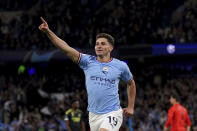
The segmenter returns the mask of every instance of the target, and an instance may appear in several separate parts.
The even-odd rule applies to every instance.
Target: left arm
[[[82,128],[81,131],[86,131],[84,119],[84,115],[85,114],[81,113],[81,122],[80,120],[81,128]]]
[[[186,111],[185,115],[186,113],[186,122],[187,128],[186,126],[187,131],[190,131],[191,127],[191,120],[190,120],[188,112]]]
[[[132,116],[134,112],[134,105],[135,101],[136,91],[135,81],[133,80],[129,80],[127,83],[127,87],[128,101],[128,107],[123,109],[123,112],[128,116]]]
[[[81,122],[82,131],[86,131],[85,124],[83,120]]]
[[[171,126],[173,115],[174,113],[172,112],[174,112],[172,107],[171,107],[168,112],[168,117],[166,122],[164,126],[164,131],[168,131],[169,127]]]
[[[166,127],[164,127],[164,131],[168,131],[168,128]]]

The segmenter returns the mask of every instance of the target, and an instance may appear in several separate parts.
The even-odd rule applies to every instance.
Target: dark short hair
[[[96,35],[96,40],[100,38],[106,38],[110,44],[114,46],[114,38],[110,35],[106,33],[100,33]]]
[[[171,91],[169,95],[169,97],[174,97],[172,98],[177,99],[175,100],[180,102],[181,100],[180,94],[178,92],[172,91]]]
[[[76,98],[72,98],[71,103],[72,104],[76,102],[77,101],[78,101],[80,100]]]

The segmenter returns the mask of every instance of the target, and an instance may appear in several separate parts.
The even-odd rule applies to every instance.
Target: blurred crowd
[[[175,66],[175,65],[169,68],[167,64],[162,66],[161,65],[153,66],[148,67],[143,70],[136,76],[137,82],[137,96],[135,108],[135,114],[133,120],[134,124],[133,125],[134,129],[141,131],[162,131],[167,118],[168,109],[170,108],[169,96],[169,92],[177,92],[181,99],[180,104],[184,105],[188,110],[190,118],[192,122],[192,130],[197,130],[197,120],[196,118],[197,114],[195,110],[197,106],[196,102],[197,98],[194,94],[197,92],[197,78],[194,72],[196,72],[196,69],[192,70],[187,67],[181,66],[181,64]]]
[[[66,110],[71,107],[71,102],[73,98],[80,99],[81,108],[84,112],[84,116],[86,116],[86,125],[87,123],[87,114],[86,110],[87,106],[87,101],[86,92],[83,84],[81,77],[82,73],[77,74],[76,71],[70,72],[71,68],[66,67],[61,71],[57,69],[43,72],[40,70],[36,70],[37,74],[29,74],[27,70],[19,75],[16,70],[13,74],[14,71],[9,68],[5,68],[1,69],[2,74],[0,76],[0,130],[3,131],[66,131],[66,124],[64,119]]]
[[[39,1],[37,0],[19,0],[15,1],[9,0],[5,0],[7,1],[0,1],[0,11],[16,11],[20,10],[24,11],[29,9],[35,4]]]
[[[146,0],[131,0],[133,1],[115,0],[106,1],[102,0],[82,0],[78,2],[70,0],[60,0],[56,1],[52,0],[29,0],[25,1],[21,0],[17,1],[6,0],[0,2],[1,9],[0,12],[0,49],[15,50],[13,49],[22,50],[40,49],[44,50],[48,49],[55,48],[51,43],[38,29],[38,27],[41,23],[39,17],[42,16],[47,20],[50,27],[58,36],[65,40],[74,47],[90,47],[94,45],[95,37],[97,33],[102,32],[111,33],[116,39],[117,46],[126,45],[146,44],[163,43],[189,43],[196,42],[197,26],[196,11],[197,13],[197,4],[196,0],[186,0],[188,1],[180,0],[171,1],[161,0],[154,0],[150,1]]]
[[[24,74],[16,74],[12,68],[12,70],[8,67],[1,68],[2,74],[0,74],[0,130],[7,131],[66,131],[66,127],[64,119],[66,110],[70,108],[71,100],[74,97],[80,99],[80,109],[83,111],[87,128],[85,129],[89,129],[88,124],[87,100],[87,96],[85,88],[84,77],[83,72],[76,66],[64,64],[59,64],[52,67],[36,68],[36,73],[30,75],[27,70]],[[195,76],[196,68],[178,67],[176,66],[172,67],[162,66],[160,65],[146,66],[146,68],[141,68],[139,64],[138,69],[130,67],[135,77],[137,92],[135,107],[135,113],[131,120],[124,116],[124,121],[120,131],[128,131],[133,128],[134,130],[141,131],[162,131],[167,117],[167,112],[170,106],[168,92],[173,91],[179,92],[181,98],[181,102],[188,110],[192,123],[192,129],[196,131],[197,125],[197,111],[196,113],[197,105],[197,96],[195,95],[197,92],[197,77]],[[119,90],[120,98],[122,107],[127,106],[127,94],[125,85],[121,82]]]

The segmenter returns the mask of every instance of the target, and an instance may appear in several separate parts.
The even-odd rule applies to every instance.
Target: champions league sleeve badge
[[[102,68],[104,69],[102,71],[106,76],[108,72],[108,67],[106,66]]]

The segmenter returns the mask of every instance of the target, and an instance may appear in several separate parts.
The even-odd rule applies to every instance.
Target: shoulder
[[[113,58],[113,64],[116,64],[120,66],[124,66],[127,65],[125,62],[115,58]]]
[[[116,58],[113,58],[113,61],[117,63],[122,63],[122,61]]]
[[[173,104],[169,110],[172,111],[177,111],[181,106],[176,104],[174,106]]]
[[[124,70],[128,68],[128,67],[127,63],[118,59],[114,58],[114,60],[113,60],[115,65],[117,65],[118,66],[120,70]]]
[[[173,104],[169,109],[168,111],[171,112],[175,109],[175,106]]]
[[[181,107],[183,111],[187,112],[187,109],[182,105],[179,106]]]
[[[77,109],[77,113],[78,112],[82,114],[83,112],[79,109]]]
[[[67,115],[71,113],[72,111],[72,109],[68,109],[65,113]]]
[[[81,68],[85,70],[86,68],[87,70],[88,65],[91,63],[95,63],[96,59],[96,57],[92,55],[86,54],[82,54],[81,52],[80,57],[78,63]]]
[[[86,54],[80,53],[80,57],[84,57],[90,59],[95,59],[96,57],[92,55],[88,54]]]
[[[87,61],[85,62],[90,61],[95,61],[96,59],[96,57],[92,55],[80,53],[79,63],[81,61]]]

